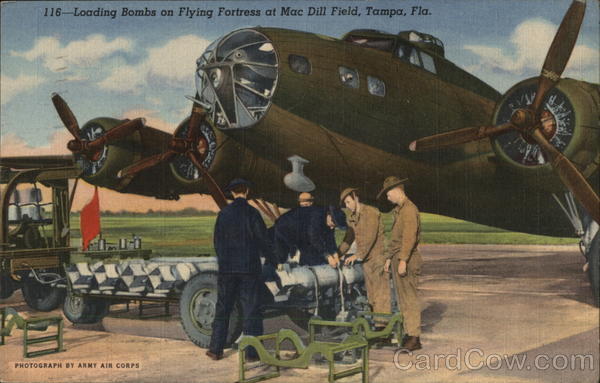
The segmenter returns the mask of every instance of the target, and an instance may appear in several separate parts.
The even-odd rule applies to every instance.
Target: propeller
[[[105,132],[102,136],[90,141],[81,138],[81,130],[75,116],[70,108],[63,98],[58,93],[53,93],[51,98],[57,112],[61,120],[74,139],[67,143],[67,148],[74,153],[81,154],[91,160],[97,160],[104,146],[112,142],[117,141],[132,134],[135,131],[145,126],[145,119],[139,118],[132,120],[128,120],[112,129]]]
[[[423,151],[452,146],[482,139],[488,137],[494,136],[508,131],[514,128],[510,122],[503,125],[493,126],[469,127],[422,138],[412,142],[409,146],[410,151]]]
[[[539,79],[538,87],[534,101],[531,105],[531,109],[535,111],[538,118],[541,111],[542,103],[547,92],[559,81],[573,51],[579,32],[584,17],[586,4],[584,0],[574,0],[565,15],[548,51]]]
[[[534,100],[528,109],[517,109],[511,117],[510,122],[502,125],[459,129],[422,138],[410,143],[409,149],[413,151],[422,151],[442,148],[495,136],[511,130],[516,130],[534,140],[550,160],[550,164],[563,183],[567,187],[596,222],[600,222],[600,199],[580,171],[558,150],[549,142],[540,129],[543,104],[546,95],[560,79],[574,48],[585,13],[585,0],[574,0],[563,18],[546,56],[538,82],[538,86]]]
[[[175,132],[168,146],[168,150],[164,152],[143,159],[122,169],[118,174],[119,177],[131,177],[144,170],[170,160],[177,155],[183,155],[187,157],[202,175],[211,196],[220,209],[227,206],[227,201],[223,192],[206,168],[202,164],[206,150],[208,149],[208,144],[201,134],[200,127],[206,116],[206,112],[204,108],[198,104],[194,103],[188,124],[188,130],[185,138],[177,137]]]

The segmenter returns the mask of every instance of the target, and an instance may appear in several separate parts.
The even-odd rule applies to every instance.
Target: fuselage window
[[[290,67],[294,72],[307,75],[311,73],[311,64],[306,57],[292,54],[288,57]]]
[[[355,88],[355,89],[359,87],[359,79],[358,72],[354,69],[348,68],[341,65],[338,69],[341,83],[344,85],[351,88]]]
[[[418,51],[413,47],[407,44],[399,43],[398,47],[396,51],[396,56],[401,59],[410,63],[417,66],[422,66],[419,58]]]
[[[371,76],[367,76],[368,88],[369,92],[374,95],[382,97],[386,96],[385,95],[385,83],[381,79]]]
[[[424,52],[421,52],[421,57],[423,64],[424,69],[433,73],[436,73],[435,63],[432,56]]]

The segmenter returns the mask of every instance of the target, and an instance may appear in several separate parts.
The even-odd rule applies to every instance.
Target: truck
[[[207,348],[210,341],[217,297],[217,279],[218,267],[215,256],[165,257],[142,247],[140,238],[108,245],[103,238],[94,243],[85,251],[71,245],[72,235],[70,221],[72,202],[77,183],[80,168],[67,162],[62,166],[31,168],[31,164],[5,164],[1,167],[2,203],[1,223],[2,243],[0,254],[0,297],[5,300],[20,288],[27,304],[36,311],[51,311],[62,305],[64,316],[72,323],[98,323],[108,314],[111,305],[133,301],[179,302],[181,323],[190,340],[200,347]],[[345,320],[368,308],[360,264],[335,268],[325,265],[308,267],[288,262],[281,271],[266,263],[263,267],[263,311],[267,317],[286,314],[300,327],[306,328],[310,316]],[[228,346],[240,337],[242,329],[241,305],[237,302],[231,318],[227,340]]]

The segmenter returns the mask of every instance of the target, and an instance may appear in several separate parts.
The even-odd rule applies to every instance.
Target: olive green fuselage
[[[304,170],[317,186],[316,195],[325,203],[336,202],[339,191],[352,185],[361,189],[364,200],[373,203],[385,177],[395,175],[410,178],[406,191],[422,211],[436,213],[518,231],[554,235],[573,235],[572,230],[548,190],[561,190],[552,173],[532,179],[516,173],[497,158],[488,139],[440,151],[413,153],[408,148],[411,141],[429,135],[470,126],[489,125],[500,94],[478,79],[461,70],[441,56],[431,54],[435,59],[437,75],[399,59],[391,52],[376,50],[309,33],[278,29],[257,28],[272,41],[279,58],[278,84],[269,111],[259,123],[249,129],[225,131],[226,135],[244,147],[249,148],[279,173],[269,175],[269,179],[279,180],[279,184],[261,182],[265,169],[241,165],[237,175],[251,178],[256,182],[259,193],[281,204],[294,204],[296,195],[281,185],[282,176],[292,170],[287,157],[298,155],[310,161]],[[354,69],[359,73],[359,88],[350,88],[341,83],[338,71],[340,65]],[[294,72],[287,63],[290,54],[308,57],[311,63],[311,73],[303,74]],[[386,84],[383,98],[369,93],[366,76],[375,76]]]

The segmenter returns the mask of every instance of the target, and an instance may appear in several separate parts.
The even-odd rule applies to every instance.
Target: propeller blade
[[[67,129],[73,136],[77,141],[81,141],[80,134],[80,129],[76,118],[72,112],[68,105],[60,95],[56,93],[52,93],[51,99],[60,118],[63,123]]]
[[[228,205],[227,200],[223,192],[214,179],[210,174],[206,168],[202,164],[198,157],[197,159],[198,154],[192,151],[188,151],[188,157],[192,162],[198,169],[202,174],[203,179],[206,183],[208,190],[216,204],[221,209]]]
[[[118,173],[118,177],[121,178],[132,176],[140,172],[141,171],[154,166],[162,162],[167,161],[178,153],[174,151],[165,151],[167,152],[157,154],[149,157],[144,158],[137,162],[122,169]]]
[[[464,128],[438,134],[422,138],[414,141],[408,146],[411,151],[424,151],[442,148],[470,142],[483,139],[484,138],[500,134],[514,128],[511,122],[496,126],[487,126]]]
[[[585,0],[574,0],[564,16],[548,51],[539,79],[538,87],[535,99],[531,106],[532,110],[539,114],[542,103],[546,94],[559,80],[568,62],[574,48],[584,16],[586,5]]]
[[[136,119],[128,121],[112,129],[107,131],[104,135],[88,143],[87,147],[90,149],[95,150],[102,148],[105,145],[111,142],[119,140],[130,135],[135,131],[145,126],[145,118],[136,118]]]
[[[187,139],[196,144],[200,135],[200,126],[206,115],[205,109],[196,104],[194,104],[188,124]]]
[[[590,215],[596,222],[600,222],[600,200],[598,196],[585,178],[567,157],[566,157],[550,143],[539,129],[535,129],[532,136],[549,158],[552,166],[555,171],[559,176],[563,183],[572,193]]]

